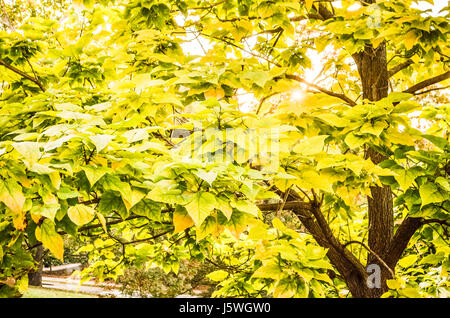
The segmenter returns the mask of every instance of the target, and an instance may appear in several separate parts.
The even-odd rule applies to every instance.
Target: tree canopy
[[[207,276],[216,283],[215,297],[448,297],[450,185],[449,102],[449,6],[433,14],[411,1],[217,0],[8,1],[1,0],[0,71],[0,296],[19,296],[27,289],[28,273],[36,268],[32,250],[41,244],[57,258],[63,259],[64,235],[77,236],[86,243],[79,252],[89,253],[91,265],[82,271],[82,277],[117,278],[128,265],[159,266],[165,271],[177,273],[182,259],[213,263],[218,269]]]

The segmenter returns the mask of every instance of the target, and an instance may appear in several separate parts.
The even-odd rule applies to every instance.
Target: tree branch
[[[423,223],[423,219],[419,218],[407,217],[402,222],[394,235],[390,245],[387,250],[386,257],[386,262],[390,268],[395,268],[395,267],[403,252],[406,248],[411,238],[416,231],[421,227]]]
[[[344,101],[351,106],[355,106],[357,104],[354,101],[345,95],[340,93],[336,93],[323,88],[315,84],[311,83],[300,77],[296,75],[292,75],[286,74],[286,78],[294,80],[302,83],[308,86],[328,95],[336,97],[343,100]]]
[[[450,78],[450,71],[447,71],[447,72],[434,77],[423,81],[416,84],[404,91],[403,92],[405,93],[416,94],[416,92],[422,89]]]
[[[46,91],[44,86],[43,85],[38,79],[31,76],[13,66],[7,63],[2,59],[0,59],[0,64],[19,75],[33,82],[37,85],[38,85],[40,89],[44,92]]]
[[[411,60],[407,60],[406,62],[399,64],[395,66],[389,70],[388,71],[388,76],[391,77],[402,70],[415,63]]]
[[[318,201],[307,202],[296,200],[284,202],[283,210],[292,210],[297,216],[308,231],[314,238],[320,246],[328,249],[327,255],[330,260],[349,285],[354,284],[353,288],[359,288],[355,285],[362,283],[364,284],[364,280],[367,275],[365,269],[355,256],[349,251],[343,247],[335,237],[331,231],[328,224],[320,211],[320,207]],[[283,202],[272,204],[258,204],[258,208],[262,211],[278,211],[283,204]],[[290,191],[293,196],[295,196],[295,191]],[[355,279],[356,275],[359,279]]]

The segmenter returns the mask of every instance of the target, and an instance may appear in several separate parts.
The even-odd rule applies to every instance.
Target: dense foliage
[[[413,1],[216,0],[192,0],[12,1],[0,0],[1,4],[0,67],[2,83],[0,106],[0,296],[18,296],[26,290],[29,271],[36,265],[31,253],[40,243],[62,262],[65,235],[76,237],[84,243],[78,253],[89,253],[90,266],[82,271],[83,278],[115,279],[131,266],[146,268],[158,266],[165,272],[177,274],[184,260],[212,264],[217,269],[207,276],[217,284],[213,297],[380,297],[448,297],[450,184],[449,103],[444,89],[449,77],[448,6],[438,16],[412,6]],[[381,267],[381,287],[374,291],[366,285],[372,263]],[[307,79],[314,57],[322,63],[316,78]],[[245,95],[259,102],[242,105]]]

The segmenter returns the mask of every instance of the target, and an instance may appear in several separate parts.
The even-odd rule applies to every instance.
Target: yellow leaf
[[[25,227],[25,217],[24,208],[25,198],[22,192],[22,189],[18,183],[9,179],[4,181],[0,179],[0,201],[4,203],[12,212],[13,222],[14,225],[17,230],[23,230]]]
[[[61,183],[61,178],[59,172],[55,171],[54,171],[50,173],[49,176],[53,186],[58,190],[59,190]]]
[[[316,136],[308,138],[303,140],[293,148],[294,152],[298,153],[304,156],[313,155],[318,153],[322,151],[324,146],[324,143],[325,139],[329,137],[328,135],[319,135],[321,136]]]
[[[210,279],[217,282],[223,281],[228,275],[228,272],[227,272],[223,270],[219,270],[212,272],[206,276]]]
[[[391,279],[386,281],[387,286],[391,289],[397,289],[401,288],[401,282],[397,281],[399,280],[393,279]]]
[[[194,223],[191,217],[184,210],[180,209],[176,209],[173,214],[173,223],[175,227],[174,234],[178,233],[185,230],[185,229],[190,227],[194,225]]]
[[[312,7],[314,0],[305,0],[305,4],[306,8],[308,11],[312,9]]]
[[[224,92],[222,88],[212,88],[205,92],[204,93],[206,99],[213,98],[217,99],[218,100],[224,97],[225,96]]]
[[[405,36],[404,40],[404,44],[407,50],[413,49],[412,48],[416,42],[419,37],[414,30],[410,30]]]
[[[64,247],[64,243],[62,237],[56,232],[54,223],[48,219],[45,219],[42,224],[38,227],[36,227],[35,234],[37,240],[42,242],[43,246],[47,248],[59,259],[63,262]]]
[[[106,222],[106,221],[105,217],[101,214],[97,212],[96,211],[96,215],[101,224],[103,229],[105,233],[107,233]]]
[[[69,208],[67,213],[72,222],[73,222],[77,225],[80,226],[84,225],[88,223],[94,218],[95,214],[95,210],[92,208],[88,206],[80,204],[76,204],[78,205],[72,206]]]

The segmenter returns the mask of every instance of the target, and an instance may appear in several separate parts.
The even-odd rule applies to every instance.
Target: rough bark
[[[42,275],[43,267],[44,249],[42,245],[38,245],[40,246],[37,246],[33,256],[34,259],[38,264],[37,270],[29,273],[28,275],[29,281],[29,285],[34,286],[42,286]]]
[[[369,227],[368,241],[370,249],[385,261],[392,243],[394,226],[393,194],[389,186],[380,187],[375,186],[371,188],[371,195],[368,199],[368,205]],[[381,43],[377,48],[367,44],[364,51],[354,55],[354,59],[357,65],[362,84],[363,98],[372,101],[377,101],[388,96],[389,79],[390,75],[387,66],[387,60],[386,47],[385,43]],[[368,297],[380,297],[387,289],[386,280],[392,278],[389,269],[382,265],[374,254],[370,253],[368,258],[367,267],[371,264],[377,264],[381,270],[381,278],[382,288],[373,290]],[[378,164],[387,158],[372,148],[366,150],[366,158],[370,158],[374,164]]]

